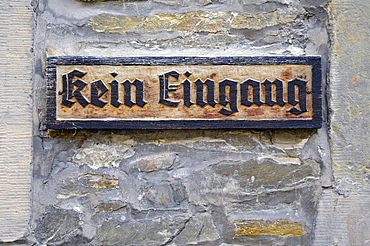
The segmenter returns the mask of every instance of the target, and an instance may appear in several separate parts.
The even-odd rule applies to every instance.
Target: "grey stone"
[[[185,187],[180,181],[170,182],[163,182],[158,183],[150,182],[146,183],[143,187],[143,199],[147,200],[148,208],[171,208],[176,207],[182,204],[187,198]]]
[[[302,0],[301,3],[306,6],[324,6],[328,4],[328,2],[329,4],[331,0]]]
[[[181,232],[173,241],[176,245],[186,245],[204,243],[210,243],[220,239],[220,237],[213,222],[210,214],[197,214],[196,216],[192,217],[185,227]]]
[[[60,194],[64,196],[81,196],[86,195],[90,193],[96,192],[100,192],[113,189],[118,189],[118,178],[114,176],[106,175],[95,174],[87,173],[89,174],[84,174],[77,177],[73,177],[65,180],[64,184],[61,188]]]
[[[171,182],[170,186],[171,186],[173,194],[172,195],[174,202],[174,203],[179,205],[185,201],[186,203],[187,199],[187,193],[186,188],[180,180],[176,180],[172,182]]]
[[[147,200],[149,204],[149,207],[160,208],[166,208],[171,207],[172,203],[171,202],[171,189],[169,185],[170,184],[163,183],[159,184],[154,184],[150,185],[150,184],[145,187],[145,191],[144,195]]]
[[[38,242],[43,244],[54,245],[60,245],[64,243],[73,241],[76,237],[81,236],[82,232],[80,221],[81,223],[78,213],[72,210],[66,210],[53,207],[49,206],[43,215],[38,225],[35,230],[35,236]]]
[[[129,166],[140,169],[139,170],[139,171],[146,172],[151,172],[159,170],[167,170],[171,168],[171,167],[174,163],[176,159],[177,158],[176,153],[171,153],[162,152],[164,153],[149,156],[145,156],[137,159],[128,164]]]
[[[149,220],[134,221],[123,223],[111,220],[106,222],[99,228],[95,242],[97,245],[163,245],[171,241],[173,237],[181,231],[189,218],[189,215],[176,215],[174,216],[160,217]]]
[[[296,130],[276,130],[272,131],[272,142],[276,144],[297,144],[304,140],[308,138],[313,134],[314,130],[306,129],[298,129]]]
[[[97,142],[93,144],[89,144],[92,146],[83,147],[77,150],[77,151],[73,158],[75,165],[83,165],[85,164],[92,168],[97,169],[101,167],[118,167],[120,162],[124,159],[128,158],[134,155],[134,152],[131,146],[133,141],[128,140],[128,143],[123,142],[115,144],[111,144],[101,143]]]
[[[262,2],[262,3],[258,1],[250,1],[250,3],[244,1],[243,10],[248,13],[252,13],[257,14],[275,11],[276,9],[285,7],[285,4],[281,3],[282,2],[274,1],[276,2],[270,1]]]
[[[249,133],[234,131],[236,132],[227,132],[223,134],[222,135],[226,142],[240,151],[246,150],[251,151],[255,151],[259,152],[262,151],[262,145],[258,140],[256,137]]]
[[[251,161],[252,162],[240,163],[221,163],[212,167],[216,175],[219,175],[220,183],[225,178],[233,179],[237,182],[239,187],[243,187],[244,191],[255,190],[262,186],[265,189],[281,188],[293,185],[303,180],[307,177],[315,175],[309,165],[282,165],[278,164],[272,160],[267,159],[260,163]]]

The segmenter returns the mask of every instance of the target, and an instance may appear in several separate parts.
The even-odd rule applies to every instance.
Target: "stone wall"
[[[320,192],[320,160],[319,153],[307,154],[321,144],[315,130],[274,130],[270,131],[206,130],[162,130],[148,131],[137,130],[133,131],[102,131],[54,132],[41,140],[42,162],[35,168],[33,224],[37,242],[59,245],[66,242],[81,243],[89,242],[98,245],[180,245],[204,243],[215,246],[222,243],[291,244],[306,244],[312,241],[317,202]]]
[[[43,124],[45,120],[45,58],[49,55],[129,56],[165,56],[188,55],[192,56],[253,55],[323,55],[325,77],[328,53],[328,13],[324,1],[313,3],[298,1],[179,1],[99,1],[93,2],[44,0],[38,2],[35,44],[35,84],[39,89],[36,120],[34,175],[31,229],[36,242],[51,245],[78,245],[82,244],[101,245],[225,245],[232,244],[251,245],[309,245],[313,240],[318,200],[323,186],[330,185],[331,174],[327,133],[324,126],[321,130],[137,130],[95,131],[45,131]]]
[[[12,22],[22,25],[14,35],[23,43],[9,42],[10,36],[5,37],[6,45],[0,44],[0,51],[5,54],[1,69],[13,67],[5,64],[15,64],[16,70],[7,70],[6,75],[24,74],[16,79],[27,85],[31,79],[30,65],[33,65],[33,124],[30,117],[31,87],[22,87],[22,99],[29,103],[27,109],[15,111],[26,118],[11,114],[7,108],[11,98],[18,99],[12,94],[5,101],[0,96],[2,122],[0,126],[0,148],[6,141],[20,156],[7,154],[0,161],[1,166],[10,163],[0,176],[1,200],[0,225],[0,241],[5,245],[268,245],[370,245],[370,224],[366,218],[369,214],[369,154],[367,141],[369,122],[368,92],[367,88],[369,19],[367,0],[124,0],[117,1],[101,0],[35,0],[30,3],[23,0],[1,2],[0,11],[1,27],[8,34]],[[46,111],[46,58],[51,55],[97,56],[186,56],[321,55],[323,60],[324,116],[323,127],[319,129],[217,130],[51,130],[45,129]],[[18,47],[19,57],[11,56],[5,51],[13,44]],[[31,151],[31,125],[33,129],[32,147],[33,151],[32,180],[29,172]],[[18,88],[6,83],[9,92],[17,95]],[[34,34],[33,49],[31,42],[31,26]],[[23,134],[21,140],[15,137],[18,131]],[[14,186],[14,173],[20,182]],[[20,171],[12,172],[19,162]],[[31,199],[27,194],[31,186]],[[31,21],[32,8],[35,17]],[[7,187],[18,187],[15,191]]]

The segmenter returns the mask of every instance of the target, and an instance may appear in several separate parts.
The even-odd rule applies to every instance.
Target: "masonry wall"
[[[296,245],[309,245],[313,240],[318,201],[323,183],[330,183],[329,149],[326,130],[319,130],[182,130],[48,131],[42,128],[45,118],[45,58],[50,55],[127,56],[176,56],[323,55],[325,79],[328,51],[328,13],[324,1],[316,4],[294,1],[287,3],[280,1],[112,1],[83,2],[74,0],[64,1],[38,1],[35,52],[36,71],[34,81],[38,89],[36,107],[40,113],[36,115],[34,176],[32,228],[36,242],[50,245],[73,244],[110,245],[225,245],[229,244]]]
[[[24,23],[26,30],[33,30],[33,49],[30,43],[23,43],[22,50],[24,57],[33,57],[33,61],[23,59],[26,65],[33,65],[33,123],[29,123],[31,114],[20,121],[24,126],[33,127],[32,150],[32,183],[30,173],[17,173],[24,181],[19,190],[27,191],[31,187],[31,198],[25,194],[15,193],[24,200],[23,207],[16,200],[6,199],[8,208],[20,208],[23,217],[10,220],[5,207],[0,215],[13,230],[0,229],[0,241],[10,245],[267,245],[369,245],[370,226],[367,219],[369,204],[368,174],[369,154],[366,140],[369,123],[366,114],[368,110],[367,70],[368,4],[366,0],[272,0],[170,0],[126,1],[33,0],[32,5],[34,19]],[[321,55],[323,60],[324,121],[321,129],[261,130],[74,130],[54,131],[45,129],[46,111],[46,80],[45,73],[46,57],[52,55],[99,56],[185,56]],[[30,170],[30,159],[21,159],[18,165],[25,170]],[[22,142],[30,154],[31,136],[27,134]],[[0,186],[9,197],[6,188],[11,182],[5,178]],[[1,6],[1,13],[8,13],[11,3]],[[15,144],[12,133],[1,138]],[[13,158],[0,159],[2,165]],[[16,118],[4,111],[3,117]],[[23,95],[28,98],[32,92],[26,91]],[[27,5],[24,0],[12,1]]]

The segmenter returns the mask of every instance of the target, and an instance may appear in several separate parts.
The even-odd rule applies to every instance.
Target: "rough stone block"
[[[99,245],[165,245],[172,241],[173,237],[182,231],[185,225],[189,219],[188,215],[176,215],[172,216],[160,217],[150,220],[135,221],[124,223],[111,220],[104,223],[99,229],[97,234],[95,243]]]
[[[94,192],[98,192],[103,190],[116,189],[118,188],[118,178],[113,176],[96,174],[92,174],[84,174],[78,177],[70,178],[64,181],[64,185],[61,187],[61,191],[59,196],[59,198],[71,196],[83,196]]]
[[[152,32],[164,30],[167,31],[182,31],[195,32],[218,33],[223,33],[228,32],[230,28],[237,29],[259,29],[280,24],[294,21],[299,15],[304,13],[304,9],[300,8],[289,7],[283,10],[279,9],[270,13],[264,13],[255,15],[251,14],[247,14],[240,12],[225,12],[217,11],[207,12],[203,11],[171,14],[163,14],[144,16],[129,16],[106,14],[100,14],[90,19],[89,23],[96,32],[117,32],[124,33],[130,31],[147,31]]]
[[[239,221],[235,223],[237,228],[236,235],[249,235],[270,234],[274,234],[282,236],[291,234],[294,235],[302,235],[304,232],[304,224],[300,222],[294,222],[287,220],[268,221],[258,220],[248,220],[244,221]]]
[[[53,207],[48,207],[36,229],[35,230],[35,236],[38,241],[44,244],[53,245],[60,245],[63,243],[70,242],[77,236],[81,234],[82,230],[80,224],[80,219],[78,213],[72,210],[68,210],[60,209]]]
[[[215,241],[219,239],[220,237],[214,224],[212,218],[210,214],[197,214],[189,220],[186,224],[184,229],[174,238],[173,243],[176,245],[187,245],[191,244],[210,243]]]

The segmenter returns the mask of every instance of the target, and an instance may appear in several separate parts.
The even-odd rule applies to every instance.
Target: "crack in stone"
[[[198,240],[204,228],[204,224],[202,224],[202,226],[199,231],[197,236],[196,237]]]
[[[53,236],[52,234],[49,238],[45,238],[47,239],[42,241],[45,241],[43,242],[42,243],[46,242],[44,243],[46,244],[56,236],[57,234],[66,223],[67,219],[66,216],[64,216],[62,224],[58,227],[58,228],[53,234]]]
[[[192,215],[191,217],[187,219],[184,223],[183,227],[178,230],[178,232],[177,232],[172,236],[168,239],[168,241],[163,244],[159,245],[161,246],[165,246],[168,245],[173,242],[173,241],[177,236],[181,234],[181,232],[185,229],[187,224],[193,217]]]

